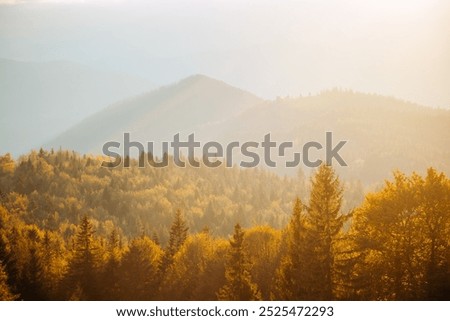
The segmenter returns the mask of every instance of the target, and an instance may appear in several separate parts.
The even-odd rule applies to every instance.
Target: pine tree
[[[21,295],[22,300],[33,300],[33,301],[46,299],[46,295],[43,290],[43,268],[40,256],[36,245],[30,246],[28,258],[23,270],[21,282],[22,286]]]
[[[102,299],[113,300],[120,300],[120,287],[119,283],[120,275],[120,265],[122,254],[120,243],[120,238],[119,234],[116,229],[113,229],[109,236],[107,241],[106,262],[103,271],[103,275],[102,279],[103,281],[102,288],[103,290]]]
[[[278,300],[304,300],[308,298],[305,289],[305,284],[303,284],[305,271],[304,267],[305,255],[305,227],[303,210],[304,206],[299,198],[296,198],[293,209],[291,219],[286,232],[286,254],[282,259],[280,267],[277,272],[273,297]]]
[[[52,298],[55,293],[57,286],[57,282],[59,279],[56,271],[59,269],[58,265],[56,261],[56,255],[58,251],[54,249],[50,235],[50,231],[45,231],[44,236],[42,242],[42,249],[41,262],[43,269],[43,282],[42,284],[43,290],[46,294],[47,298]]]
[[[173,257],[178,251],[186,240],[188,228],[186,223],[181,213],[181,210],[177,210],[175,216],[174,220],[171,226],[170,233],[169,243],[166,249],[165,249],[163,258],[161,264],[161,272],[164,273],[167,269],[173,262]]]
[[[74,254],[69,266],[69,280],[71,288],[77,288],[80,290],[77,296],[72,298],[73,299],[90,300],[95,298],[97,294],[96,287],[96,280],[97,256],[94,238],[94,230],[92,225],[87,216],[83,216],[79,226],[74,245]]]
[[[8,276],[8,280],[11,290],[16,293],[20,294],[21,276],[23,268],[24,257],[24,253],[26,252],[25,242],[21,239],[21,235],[18,230],[17,227],[13,227],[7,235],[8,239],[6,244],[0,239],[0,251],[5,250],[5,255],[1,258],[0,258],[3,262],[5,271]],[[3,244],[7,245],[9,249],[5,246]]]
[[[238,223],[234,228],[234,233],[230,242],[230,247],[225,273],[226,279],[226,283],[219,291],[217,295],[219,300],[236,301],[249,301],[260,300],[261,296],[257,286],[251,279],[250,268],[251,266],[246,252],[243,245],[244,237],[244,233]]]
[[[308,214],[306,218],[306,225],[307,229],[306,238],[307,247],[309,252],[307,255],[309,259],[305,267],[308,277],[307,284],[307,289],[310,294],[310,299],[331,300],[334,298],[335,266],[335,260],[336,254],[335,243],[341,230],[346,217],[341,214],[342,195],[343,191],[339,180],[331,166],[323,164],[319,168],[312,179],[312,185],[309,203]]]

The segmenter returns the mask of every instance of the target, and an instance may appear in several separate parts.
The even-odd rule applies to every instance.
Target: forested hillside
[[[64,151],[41,151],[27,155],[16,161],[8,155],[0,157],[0,300],[26,300],[52,299],[75,300],[285,300],[387,300],[450,299],[450,180],[442,173],[430,168],[425,175],[396,173],[382,188],[363,197],[358,185],[341,182],[331,166],[321,166],[309,180],[299,174],[296,179],[282,178],[261,170],[240,170],[236,168],[137,168],[137,160],[131,160],[131,168],[101,168],[100,159]]]
[[[178,209],[182,209],[191,231],[196,233],[207,226],[214,235],[226,236],[232,232],[234,224],[238,221],[245,227],[261,224],[267,224],[279,228],[287,223],[292,202],[296,195],[306,195],[306,178],[300,174],[297,179],[281,178],[274,174],[256,169],[244,170],[236,168],[179,168],[169,161],[170,166],[166,168],[139,168],[136,160],[132,160],[129,168],[105,168],[100,166],[102,159],[86,156],[81,157],[75,153],[65,151],[49,152],[33,152],[15,161],[7,155],[1,158],[1,170],[0,187],[6,202],[19,203],[16,207],[24,210],[24,220],[50,230],[62,229],[71,230],[83,215],[87,215],[93,219],[97,232],[106,236],[114,225],[127,237],[133,237],[142,233],[151,234],[155,232],[164,244],[167,240],[172,215]],[[354,205],[361,200],[360,186],[354,182],[354,197],[349,199]]]
[[[207,125],[216,124],[228,119],[261,102],[260,98],[250,93],[217,80],[201,75],[195,75],[138,96],[134,96],[111,105],[68,129],[46,144],[47,148],[60,148],[72,150],[82,153],[91,153],[100,154],[104,143],[108,141],[123,141],[123,133],[130,133],[133,140],[138,141],[145,145],[147,141],[159,142],[172,140],[175,134],[188,135]],[[157,152],[161,155],[160,148]],[[161,145],[156,143],[155,147]]]
[[[180,141],[186,141],[188,135],[194,133],[196,141],[203,143],[217,141],[225,145],[231,142],[262,142],[266,134],[271,133],[271,139],[279,144],[283,142],[293,142],[293,148],[287,150],[286,155],[281,157],[274,150],[271,157],[279,163],[271,170],[281,175],[295,176],[298,168],[286,168],[285,161],[293,159],[292,152],[302,152],[302,146],[308,142],[318,142],[325,146],[325,132],[333,132],[333,142],[348,141],[339,152],[348,166],[335,168],[344,180],[358,180],[366,187],[376,185],[397,169],[407,172],[425,171],[430,165],[450,175],[450,166],[446,160],[450,158],[450,137],[447,133],[450,126],[450,110],[434,109],[390,97],[336,89],[324,91],[316,95],[289,97],[280,97],[274,100],[263,100],[250,93],[217,80],[201,75],[196,75],[137,97],[133,97],[112,105],[85,119],[46,144],[46,148],[74,150],[81,153],[101,154],[103,145],[110,140],[121,144],[118,150],[123,155],[124,133],[130,133],[130,140],[139,142],[147,149],[147,142],[154,142],[154,155],[162,156],[161,142],[172,142],[175,134],[180,133]],[[236,154],[233,160],[237,163],[245,157]],[[312,153],[311,158],[316,159],[317,155]]]
[[[368,94],[336,89],[321,92],[317,95],[279,98],[273,101],[266,101],[247,110],[237,117],[229,119],[219,125],[205,127],[202,133],[214,133],[217,141],[261,141],[263,136],[270,132],[273,139],[279,142],[293,141],[295,151],[301,151],[301,146],[307,142],[317,141],[325,145],[325,132],[332,131],[335,144],[341,140],[348,141],[339,153],[349,166],[336,168],[342,178],[351,180],[358,179],[366,186],[377,183],[388,177],[395,169],[407,172],[418,171],[425,171],[430,165],[450,175],[450,151],[447,147],[450,143],[448,132],[450,125],[450,111],[443,109],[433,109],[397,99],[374,94]],[[276,171],[282,174],[295,174],[295,170],[277,166]]]

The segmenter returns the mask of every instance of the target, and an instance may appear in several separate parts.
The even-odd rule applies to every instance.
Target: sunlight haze
[[[105,70],[122,72],[147,79],[156,84],[164,85],[194,74],[201,73],[227,82],[268,99],[288,95],[306,95],[335,87],[392,96],[433,107],[450,107],[450,17],[450,4],[446,1],[281,1],[249,1],[244,4],[240,1],[82,1],[0,1],[0,58],[35,62],[70,61]]]

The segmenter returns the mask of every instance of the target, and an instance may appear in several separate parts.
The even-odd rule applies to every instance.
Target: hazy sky
[[[357,0],[311,1],[142,1],[63,0],[57,1],[0,1],[0,57],[29,61],[69,60],[104,69],[123,71],[145,77],[161,85],[169,83],[192,74],[201,73],[253,92],[265,98],[312,93],[332,87],[339,87],[394,96],[431,106],[450,107],[450,0],[363,1]]]

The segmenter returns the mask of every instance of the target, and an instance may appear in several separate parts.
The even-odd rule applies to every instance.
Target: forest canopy
[[[357,182],[342,182],[332,167],[323,165],[317,169],[308,180],[301,171],[296,178],[281,177],[260,169],[243,170],[234,168],[138,168],[136,159],[130,159],[130,168],[109,169],[100,167],[101,159],[90,156],[80,156],[72,152],[40,150],[13,160],[9,154],[0,157],[0,300],[298,300],[417,300],[450,298],[450,181],[443,173],[431,168],[423,175],[397,172],[378,189],[365,195]]]

